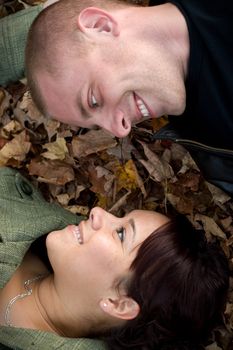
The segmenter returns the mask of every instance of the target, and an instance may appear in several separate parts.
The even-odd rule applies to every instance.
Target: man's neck
[[[184,80],[185,80],[188,72],[188,66],[190,46],[188,29],[186,21],[183,15],[177,7],[170,3],[164,3],[166,4],[148,7],[130,7],[126,9],[125,16],[126,23],[135,31],[138,27],[137,35],[143,40],[147,40],[152,43],[158,44],[165,47],[171,54],[172,59],[176,61],[180,68]]]

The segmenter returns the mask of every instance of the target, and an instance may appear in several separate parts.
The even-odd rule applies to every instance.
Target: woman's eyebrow
[[[132,218],[130,220],[129,218],[129,223],[132,229],[133,233],[131,241],[132,247],[135,239],[136,233],[136,231],[135,220]]]

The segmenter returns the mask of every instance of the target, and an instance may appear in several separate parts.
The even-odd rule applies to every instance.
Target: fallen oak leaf
[[[183,173],[180,177],[179,175],[179,180],[181,184],[186,190],[190,190],[193,192],[197,192],[199,188],[200,180],[200,173],[193,172],[187,171],[185,175]]]
[[[213,199],[214,203],[218,205],[220,204],[224,204],[232,198],[222,190],[221,189],[206,181],[207,182],[205,182],[207,186],[213,197]]]
[[[46,122],[43,123],[48,136],[48,140],[51,141],[52,137],[57,134],[58,131],[57,131],[60,126],[60,122],[56,120],[51,119],[47,119]]]
[[[67,153],[68,155],[68,148],[67,148],[65,139],[58,136],[55,142],[47,143],[44,146],[43,144],[43,149],[47,149],[47,152],[45,152],[41,155],[45,158],[53,160],[64,160],[66,156]]]
[[[217,224],[214,220],[214,219],[205,215],[200,214],[196,214],[194,218],[195,221],[201,221],[201,222],[203,225],[204,230],[208,236],[208,234],[209,234],[213,234],[212,235],[220,238],[225,240],[227,239],[226,235]]]
[[[73,213],[74,214],[78,214],[83,216],[87,216],[90,210],[89,207],[85,206],[77,205],[73,205],[71,206],[65,206],[65,210],[66,209]]]
[[[168,117],[165,115],[159,118],[154,118],[151,120],[151,124],[154,132],[157,131],[163,127],[168,124],[169,120],[168,122]]]
[[[30,132],[37,132],[42,125],[44,130],[47,135],[47,138],[49,142],[50,142],[53,136],[56,135],[60,126],[60,122],[52,119],[46,118],[45,117],[41,115],[40,117],[35,116],[31,116],[28,112],[22,109],[17,106],[14,110],[14,115],[15,117],[25,129],[30,130]]]
[[[126,203],[127,199],[131,193],[131,191],[129,191],[121,197],[108,211],[111,213],[116,213],[118,210],[120,208]]]
[[[0,118],[2,117],[6,109],[9,108],[11,98],[12,98],[10,94],[4,89],[1,86],[0,88]]]
[[[124,164],[122,164],[117,160],[108,163],[106,167],[110,169],[115,175],[116,181],[117,192],[119,192],[122,188],[128,190],[133,190],[137,188],[141,189],[145,196],[146,192],[142,181],[137,171],[137,169],[132,159],[130,159]]]
[[[57,185],[64,185],[69,182],[74,180],[75,176],[73,168],[69,165],[68,164],[61,161],[50,161],[43,159],[32,159],[28,167],[29,173],[29,174],[34,176],[38,176],[38,181],[40,182]]]
[[[165,161],[161,160],[160,159],[155,153],[151,151],[147,144],[141,141],[138,141],[142,146],[145,154],[148,160],[140,159],[139,160],[144,167],[145,167],[149,174],[152,179],[156,182],[162,182],[163,180],[172,178],[174,175],[174,173],[170,164]]]
[[[88,132],[84,135],[73,137],[72,144],[72,149],[74,157],[79,158],[79,157],[83,157],[91,154],[99,152],[112,147],[115,147],[117,144],[116,140],[114,136],[108,132],[102,129],[98,130],[92,130]]]
[[[166,193],[166,198],[179,213],[186,214],[192,214],[194,209],[194,204],[190,198],[177,196],[175,194],[171,193]]]
[[[59,203],[63,206],[68,206],[68,205],[70,198],[68,194],[66,193],[62,193],[64,194],[60,194],[56,196],[57,199]]]
[[[89,174],[89,178],[92,185],[91,190],[96,193],[105,196],[112,196],[112,188],[115,177],[115,176],[112,172],[107,169],[103,167],[99,166],[94,167],[92,164],[88,169]]]
[[[29,115],[30,119],[33,120],[37,121],[37,123],[41,124],[45,118],[37,108],[31,97],[31,95],[29,91],[26,91],[23,96],[23,99],[17,103],[17,108],[19,108]]]
[[[23,130],[23,128],[19,122],[15,120],[13,120],[11,121],[2,128],[4,129],[2,129],[6,137],[7,137],[11,134],[15,134]]]
[[[25,160],[26,156],[30,149],[31,145],[31,144],[28,140],[25,130],[18,134],[12,139],[12,140],[8,142],[1,148],[0,153],[0,166],[8,165],[7,164],[10,159],[13,159],[20,162]]]
[[[132,144],[129,135],[120,140],[119,138],[119,142],[117,146],[116,147],[107,149],[107,154],[108,154],[117,158],[117,159],[121,159],[122,161],[126,161],[132,158],[131,155],[132,151],[136,149],[135,148]]]
[[[213,343],[205,347],[205,350],[221,350],[223,349],[219,347],[216,342]]]
[[[8,143],[10,141],[5,138],[0,136],[0,149],[2,149],[4,145]]]
[[[128,174],[130,178],[134,179],[137,185],[137,187],[139,187],[144,197],[146,197],[147,194],[145,189],[143,181],[138,172],[134,162],[131,158],[126,164],[125,166],[125,170],[127,174]]]

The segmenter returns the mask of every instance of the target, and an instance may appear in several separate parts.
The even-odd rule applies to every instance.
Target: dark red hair
[[[221,319],[225,304],[229,280],[229,272],[227,259],[219,247],[214,244],[207,243],[203,232],[195,229],[185,216],[177,216],[151,234],[142,244],[135,259],[130,267],[134,273],[128,289],[128,295],[138,302],[140,309],[138,317],[130,321],[122,328],[113,330],[110,337],[107,341],[111,349],[136,349],[140,350],[159,349],[176,349],[176,344],[180,343],[179,349],[191,349],[191,343],[196,350],[198,343],[204,340],[211,330]]]

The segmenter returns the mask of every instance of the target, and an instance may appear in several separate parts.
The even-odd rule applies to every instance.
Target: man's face
[[[87,128],[98,126],[107,130],[116,136],[123,137],[129,133],[133,124],[149,118],[156,118],[166,114],[179,114],[183,111],[185,104],[185,92],[183,83],[167,52],[158,46],[143,41],[135,36],[128,41],[120,37],[106,37],[92,47],[83,59],[76,56],[70,57],[64,54],[59,77],[55,78],[44,72],[38,73],[38,83],[49,115],[62,122]]]

